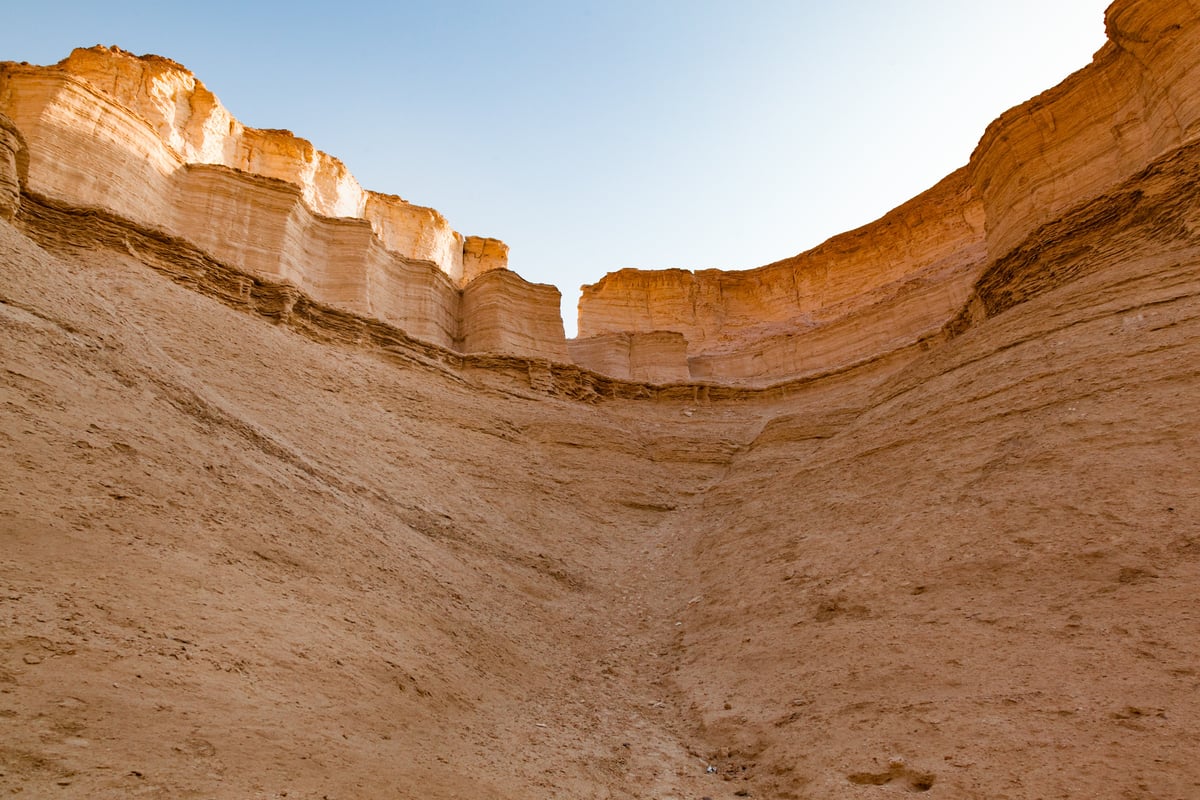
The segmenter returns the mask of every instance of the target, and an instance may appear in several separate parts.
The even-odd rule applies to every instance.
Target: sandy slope
[[[697,717],[707,742],[728,742],[721,768],[748,772],[766,797],[871,797],[889,788],[947,797],[1030,798],[1200,798],[1200,772],[1192,756],[1200,750],[1200,612],[1200,425],[1196,390],[1200,371],[1200,256],[1197,148],[1192,148],[1049,228],[983,278],[975,324],[880,389],[867,410],[831,437],[801,416],[778,417],[694,509],[671,523],[681,529],[702,527],[680,561],[679,585],[702,599],[681,611],[679,704]]]
[[[4,629],[4,783],[43,793],[63,779],[74,796],[189,795],[387,796],[420,787],[422,796],[604,796],[596,786],[676,782],[675,771],[703,772],[663,729],[637,684],[613,682],[605,669],[623,658],[625,631],[645,606],[624,570],[630,557],[656,547],[654,532],[668,508],[712,482],[720,467],[707,447],[694,458],[687,440],[750,437],[757,415],[684,417],[675,410],[600,408],[486,390],[433,368],[403,369],[374,355],[318,345],[173,285],[121,254],[93,252],[58,260],[3,227],[4,418]]]
[[[1197,153],[1188,150],[1041,232],[983,277],[969,312],[906,368],[902,358],[784,391],[700,403],[670,396],[585,403],[553,396],[501,371],[453,368],[368,347],[317,341],[174,283],[121,248],[100,247],[25,216],[26,233],[0,222],[0,789],[34,797],[814,797],[1200,797],[1197,610],[1200,492]]]

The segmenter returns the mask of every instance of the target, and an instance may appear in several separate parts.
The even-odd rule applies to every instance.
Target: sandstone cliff
[[[1005,113],[988,128],[967,167],[877,221],[792,258],[749,271],[620,270],[585,288],[579,305],[581,338],[657,330],[675,331],[687,338],[687,369],[692,378],[762,384],[844,366],[927,338],[956,314],[984,267],[1004,256],[1043,225],[1124,180],[1167,151],[1193,140],[1200,127],[1200,7],[1194,2],[1161,3],[1151,0],[1120,0],[1106,14],[1109,41],[1090,64],[1045,93]],[[573,348],[588,366],[610,370],[621,344],[607,338]]]
[[[612,381],[570,403],[566,370],[517,358],[459,357],[263,282],[110,214],[25,195],[16,224],[0,221],[0,795],[113,800],[130,797],[326,797],[521,798],[887,798],[1191,798],[1200,779],[1196,591],[1200,573],[1200,142],[1167,155],[1119,187],[1045,227],[984,273],[977,300],[987,313],[927,350],[772,389],[646,387]],[[623,334],[636,364],[641,334]]]
[[[15,215],[20,204],[20,196],[23,184],[27,182],[28,164],[28,153],[22,136],[12,121],[0,112],[0,218],[10,219]]]
[[[966,172],[961,170],[873,224],[832,239],[813,250],[775,264],[749,271],[623,270],[585,288],[580,303],[580,339],[623,331],[640,332],[663,330],[679,332],[687,339],[687,359],[673,365],[696,378],[722,381],[767,383],[869,358],[935,332],[961,306],[986,258],[982,211]]]
[[[681,333],[674,331],[660,331],[640,332],[633,331],[575,338],[568,343],[570,356],[574,362],[600,373],[624,380],[663,384],[689,381],[692,377],[687,366],[687,341]]]
[[[1106,12],[1107,41],[1090,64],[1050,90],[1002,115],[988,128],[970,161],[971,178],[986,209],[988,256],[993,260],[1005,255],[1039,227],[1133,175],[1163,153],[1194,140],[1200,129],[1200,4],[1190,0],[1166,3],[1155,0],[1118,0]]]
[[[1119,0],[1106,13],[1109,40],[1089,65],[1045,93],[1005,113],[988,128],[967,165],[878,220],[793,257],[749,271],[620,270],[585,288],[579,306],[579,338],[567,347],[553,287],[529,284],[507,269],[507,248],[500,240],[460,236],[437,211],[363,189],[341,162],[286,131],[252,129],[241,125],[191,73],[170,60],[100,47],[77,50],[55,67],[0,64],[0,108],[26,137],[27,190],[70,204],[102,207],[124,218],[195,243],[214,258],[266,281],[288,283],[315,300],[393,325],[429,343],[461,352],[497,352],[574,363],[614,378],[659,383],[690,381],[763,386],[845,368],[931,340],[968,304],[978,277],[1045,225],[1134,174],[1161,155],[1194,139],[1200,126],[1200,36],[1196,1]]]
[[[341,162],[287,131],[250,129],[239,123],[201,82],[177,63],[157,56],[135,57],[116,48],[78,49],[53,68],[9,63],[0,64],[0,111],[7,113],[29,141],[28,190],[75,205],[102,207],[132,221],[200,244],[216,258],[265,279],[286,281],[318,300],[381,319],[445,348],[477,339],[460,331],[464,286],[484,272],[506,267],[507,248],[494,240],[464,240],[438,212],[393,197],[363,190]],[[493,312],[487,346],[501,352],[566,360],[565,340],[557,313],[556,289],[521,289],[507,296],[488,297]],[[520,280],[493,281],[473,292],[477,297],[522,286]],[[546,326],[531,337],[528,330],[531,318]],[[554,311],[524,305],[528,302],[547,303]]]

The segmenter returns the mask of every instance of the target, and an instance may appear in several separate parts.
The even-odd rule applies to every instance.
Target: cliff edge
[[[675,353],[658,368],[697,379],[760,385],[849,365],[936,336],[968,298],[981,273],[1049,223],[1137,173],[1161,155],[1195,140],[1200,120],[1200,6],[1192,1],[1119,0],[1106,11],[1107,41],[1091,63],[1051,89],[1002,115],[988,127],[967,166],[873,223],[833,238],[812,250],[761,268],[743,271],[619,270],[584,288],[579,305],[579,340],[571,344],[576,360],[599,369],[621,369],[622,357],[614,335],[672,331],[686,338],[686,363]]]
[[[412,204],[399,197],[364,190],[342,162],[288,131],[255,129],[240,124],[194,74],[172,60],[152,55],[138,57],[112,46],[80,49],[48,68],[8,62],[0,64],[0,109],[28,139],[28,190],[72,205],[100,207],[136,223],[195,243],[215,258],[264,279],[288,282],[317,300],[393,324],[418,338],[458,351],[503,353],[567,360],[556,289],[510,277],[489,280],[466,295],[463,291],[483,274],[507,270],[507,247],[497,240],[461,236],[437,210]],[[489,323],[462,325],[479,305],[489,308]]]

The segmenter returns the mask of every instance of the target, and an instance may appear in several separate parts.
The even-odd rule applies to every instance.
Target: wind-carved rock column
[[[12,121],[5,114],[0,114],[0,218],[10,220],[14,218],[19,208],[21,189],[28,177],[28,152],[23,137]]]

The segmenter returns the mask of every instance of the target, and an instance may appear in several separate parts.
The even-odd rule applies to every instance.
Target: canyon
[[[196,77],[174,61],[103,47],[76,50],[56,66],[0,63],[0,792],[29,797],[574,798],[1195,797],[1200,791],[1200,642],[1194,598],[1200,559],[1200,3],[1116,0],[1106,13],[1108,41],[1087,67],[993,122],[966,166],[878,220],[778,263],[740,272],[620,269],[583,289],[577,339],[564,336],[558,290],[517,276],[501,240],[459,234],[439,212],[362,188],[342,163],[289,132],[243,127]]]

